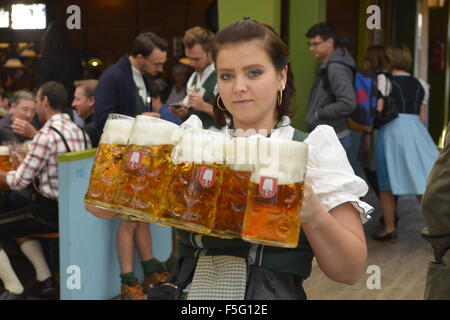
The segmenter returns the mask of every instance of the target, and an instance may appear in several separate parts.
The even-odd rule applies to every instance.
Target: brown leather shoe
[[[121,287],[121,300],[145,300],[145,296],[143,288],[139,283],[135,283],[132,285],[128,285],[122,284]]]
[[[155,272],[148,276],[145,276],[143,286],[145,292],[147,291],[150,285],[157,283],[166,281],[169,277],[169,273],[167,272],[157,273],[159,272]]]

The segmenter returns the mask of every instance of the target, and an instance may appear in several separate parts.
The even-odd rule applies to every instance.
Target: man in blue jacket
[[[94,114],[94,121],[97,128],[102,131],[107,118],[110,113],[118,113],[134,117],[141,114],[158,117],[158,113],[151,112],[151,89],[147,76],[154,76],[163,71],[163,66],[167,58],[167,41],[150,32],[146,32],[137,36],[134,42],[131,54],[122,57],[102,75],[96,88],[94,94],[96,104]],[[144,291],[151,283],[162,281],[169,275],[165,272],[159,274],[161,264],[153,257],[150,230],[147,223],[133,221],[121,220],[117,236],[117,243],[121,274],[121,296],[123,300],[144,300]],[[142,262],[145,275],[144,288],[139,284],[134,274],[133,257],[135,244],[137,248]]]

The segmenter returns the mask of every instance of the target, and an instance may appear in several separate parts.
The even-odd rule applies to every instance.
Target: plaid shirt
[[[53,115],[38,132],[35,136],[31,144],[30,149],[26,157],[19,167],[14,171],[10,171],[7,176],[7,182],[11,189],[15,190],[19,190],[24,188],[33,182],[34,177],[38,177],[40,183],[39,188],[41,193],[48,198],[58,199],[58,169],[57,158],[58,154],[69,152],[66,147],[61,137],[50,127],[54,127],[63,135],[66,140],[71,152],[85,150],[85,144],[82,130],[74,123],[70,119],[69,115],[60,113]],[[85,134],[88,149],[92,146],[87,134]]]

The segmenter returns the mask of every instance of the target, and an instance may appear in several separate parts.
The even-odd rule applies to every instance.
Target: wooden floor
[[[419,204],[415,196],[408,196],[400,197],[397,204],[399,219],[398,229],[399,239],[396,244],[382,243],[372,240],[372,235],[380,231],[381,227],[379,223],[380,212],[378,200],[374,193],[369,193],[366,201],[376,208],[376,213],[371,221],[367,222],[364,226],[368,248],[368,256],[367,267],[373,265],[379,266],[381,273],[381,289],[369,289],[367,283],[373,272],[364,274],[358,283],[353,286],[343,285],[330,280],[323,274],[314,260],[312,276],[303,283],[309,300],[419,300],[423,299],[428,261],[432,261],[432,251],[430,245],[421,238],[420,231],[425,225],[420,213]]]

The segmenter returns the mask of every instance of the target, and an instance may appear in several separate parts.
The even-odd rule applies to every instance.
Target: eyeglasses
[[[308,43],[309,47],[316,47],[323,43],[325,41],[318,41],[316,42],[312,42]]]

